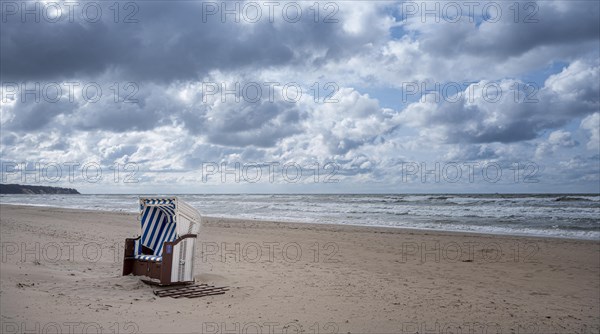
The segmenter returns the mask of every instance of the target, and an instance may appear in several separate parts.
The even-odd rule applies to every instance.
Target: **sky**
[[[84,193],[530,193],[543,192],[600,193],[600,1],[462,1],[269,1],[216,2],[212,1],[51,2],[2,1],[0,11],[0,158],[2,182],[72,187]]]

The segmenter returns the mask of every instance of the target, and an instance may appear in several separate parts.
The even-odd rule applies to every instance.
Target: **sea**
[[[177,196],[199,210],[205,216],[291,222],[302,224],[320,223],[342,225],[375,226],[398,228],[518,235],[600,240],[600,194],[594,194],[309,194],[186,194]],[[125,212],[136,212],[139,208],[137,195],[0,195],[0,203]]]

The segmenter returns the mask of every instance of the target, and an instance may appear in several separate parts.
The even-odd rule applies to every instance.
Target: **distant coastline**
[[[75,189],[71,188],[67,188],[47,186],[34,186],[30,185],[10,184],[0,184],[0,194],[81,194]]]

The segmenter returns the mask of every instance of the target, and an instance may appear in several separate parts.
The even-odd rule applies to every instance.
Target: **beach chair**
[[[140,207],[139,219],[141,226],[141,234],[138,238],[126,238],[123,267],[123,275],[147,276],[150,280],[143,281],[160,285],[170,285],[192,283],[194,279],[193,267],[196,237],[200,227],[201,219],[199,212],[192,207],[176,197],[150,197],[139,199]]]

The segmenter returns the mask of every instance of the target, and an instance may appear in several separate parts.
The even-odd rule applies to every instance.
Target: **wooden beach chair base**
[[[186,239],[196,239],[196,234],[187,234],[178,238],[172,242],[165,242],[165,251],[159,261],[147,260],[143,260],[135,257],[134,250],[134,243],[139,238],[126,238],[123,267],[123,275],[145,276],[149,278],[158,280],[160,286],[175,285],[182,283],[193,283],[193,281],[176,281],[172,280],[173,250],[176,245]]]

